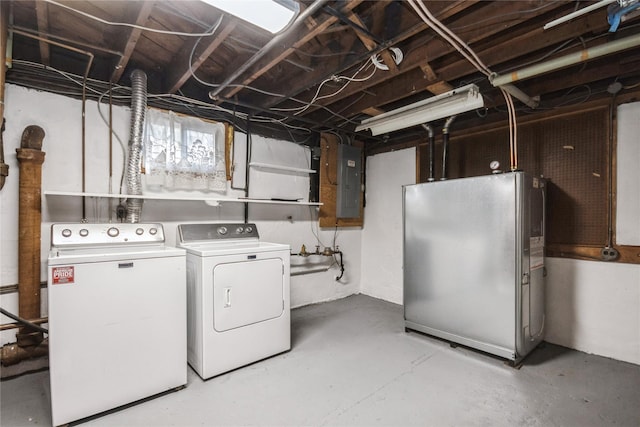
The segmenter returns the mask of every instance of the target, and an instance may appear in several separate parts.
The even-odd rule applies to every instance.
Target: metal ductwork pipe
[[[620,39],[601,45],[581,50],[518,70],[502,75],[494,75],[490,77],[491,84],[496,87],[537,76],[546,73],[558,70],[576,64],[610,54],[640,46],[640,33],[635,35]]]
[[[20,168],[19,175],[19,239],[18,243],[19,257],[19,276],[18,280],[19,306],[19,316],[26,319],[35,319],[40,317],[40,287],[41,239],[41,189],[42,165],[46,154],[41,151],[42,143],[45,133],[41,127],[33,125],[25,128],[21,140],[21,148],[16,149]],[[38,344],[42,339],[42,334],[28,327],[20,328],[18,336],[18,344],[23,346],[25,338],[28,342],[33,339],[31,345]]]
[[[147,76],[142,70],[134,70],[131,75],[132,87],[131,112],[131,123],[129,145],[128,161],[126,171],[126,177],[127,193],[130,195],[142,195],[141,168],[141,164],[145,115],[147,106]],[[127,198],[127,209],[126,222],[133,223],[139,223],[141,215],[143,200],[139,199]]]
[[[456,117],[455,115],[448,117],[443,128],[443,152],[442,171],[442,175],[441,180],[447,180],[447,169],[448,151],[449,133],[449,129]]]
[[[432,126],[428,124],[423,124],[422,127],[427,131],[429,140],[428,143],[428,155],[429,157],[428,161],[429,169],[428,182],[432,182],[435,180],[434,175],[434,157],[435,135],[434,130]]]
[[[257,52],[246,62],[237,69],[213,90],[209,92],[209,97],[214,101],[218,99],[218,95],[252,66],[268,53],[273,47],[282,45],[285,38],[289,36],[294,29],[303,24],[306,19],[311,16],[321,8],[328,0],[315,0],[315,2],[308,7],[297,16],[287,29],[276,35],[264,46]]]

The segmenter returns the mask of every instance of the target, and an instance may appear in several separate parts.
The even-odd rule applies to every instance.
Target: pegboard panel
[[[607,107],[521,124],[518,128],[519,169],[549,179],[548,202],[547,240],[549,244],[590,245],[604,245],[607,239],[608,183],[608,155],[609,119]],[[499,160],[502,170],[509,170],[509,153],[508,130],[504,128],[469,135],[455,136],[455,125],[452,139],[449,144],[448,178],[484,175],[491,173],[489,163],[494,160]],[[426,182],[428,168],[427,149],[423,147],[419,150],[420,180]],[[442,144],[436,144],[436,179],[440,179],[442,170]]]

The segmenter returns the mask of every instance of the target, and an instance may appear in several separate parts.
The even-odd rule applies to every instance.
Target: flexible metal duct
[[[142,195],[142,187],[140,167],[143,142],[143,135],[145,115],[147,106],[147,76],[142,70],[134,70],[131,75],[132,87],[131,112],[131,122],[128,161],[126,171],[126,177],[127,193],[130,195]],[[139,199],[127,198],[127,209],[126,222],[133,223],[139,223],[143,200]]]

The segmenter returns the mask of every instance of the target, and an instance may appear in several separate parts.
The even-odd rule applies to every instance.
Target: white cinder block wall
[[[633,363],[640,364],[640,265],[609,263],[567,259],[547,258],[548,273],[546,285],[546,341],[579,350]],[[415,182],[415,150],[409,149],[374,156],[367,159],[367,203],[362,239],[362,293],[402,304],[402,258],[395,248],[401,248],[402,234],[401,186]],[[637,242],[638,236],[619,235],[622,229],[637,233],[640,204],[637,197],[640,186],[640,172],[636,163],[624,161],[618,168],[618,183],[624,183],[624,194],[635,195],[631,203],[618,203],[618,241]],[[637,118],[640,113],[640,103],[620,107],[619,147],[626,157],[637,156],[640,151],[637,139],[640,123]],[[620,221],[632,222],[620,228]],[[628,136],[634,137],[627,141]]]
[[[403,304],[402,295],[403,260],[402,235],[403,230],[402,219],[402,186],[416,183],[416,150],[412,148],[368,157],[366,164],[366,204],[362,237],[362,273],[361,292],[365,294],[399,304]]]
[[[19,167],[15,154],[24,128],[29,125],[40,125],[46,132],[42,150],[46,153],[43,169],[43,190],[81,191],[81,102],[75,99],[7,84],[6,89],[5,109],[6,129],[4,134],[5,160],[10,167],[10,174],[0,195],[0,286],[17,284],[18,278],[18,197]],[[343,297],[359,292],[361,229],[338,230],[335,242],[344,253],[346,273],[339,282],[334,279],[340,272],[335,266],[328,271],[295,276],[291,280],[291,302],[294,307]],[[317,230],[317,209],[304,206],[288,206],[284,207],[262,206],[258,208],[252,205],[249,211],[249,221],[256,222],[263,240],[289,244],[296,253],[304,243],[310,251],[315,249],[317,233],[323,245],[334,245],[334,229]],[[242,222],[244,218],[243,203],[222,203],[216,207],[208,206],[201,202],[175,202],[146,200],[143,208],[142,221],[163,222],[168,244],[175,244],[176,225],[182,222]],[[109,189],[109,131],[99,116],[96,102],[89,101],[86,108],[87,192],[107,193]],[[43,213],[41,265],[41,279],[46,281],[46,262],[49,246],[49,230],[51,222],[78,222],[81,218],[81,197],[43,196]],[[124,143],[128,144],[130,115],[129,108],[114,106],[114,129]],[[87,203],[87,219],[91,222],[107,221],[109,216],[108,200],[88,198]],[[113,191],[118,192],[123,155],[118,143],[114,138]],[[17,293],[0,294],[0,305],[11,312],[18,313]],[[15,341],[15,330],[0,333],[0,345]],[[42,315],[47,315],[46,290],[42,291]],[[229,190],[226,195],[232,197],[245,194],[238,191]],[[6,323],[12,320],[0,315],[0,322]],[[301,178],[295,178],[291,184],[298,186]],[[108,114],[108,106],[102,105],[103,113]],[[298,146],[290,143],[293,152],[297,152]],[[283,191],[281,179],[278,190]]]
[[[613,264],[595,261],[585,261],[555,258],[547,258],[548,271],[546,309],[548,327],[545,340],[568,347],[633,363],[640,364],[640,265],[624,264]]]

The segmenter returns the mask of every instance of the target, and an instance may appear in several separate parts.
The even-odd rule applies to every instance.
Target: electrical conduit
[[[443,152],[442,169],[442,173],[441,180],[447,180],[447,167],[448,151],[449,133],[449,129],[454,120],[455,120],[456,116],[455,115],[449,117],[445,122],[443,129]]]
[[[428,139],[429,137],[428,146],[428,154],[429,158],[428,162],[429,168],[428,182],[432,182],[435,180],[434,175],[434,157],[435,135],[434,130],[432,126],[428,124],[423,124],[422,126],[428,133]]]

